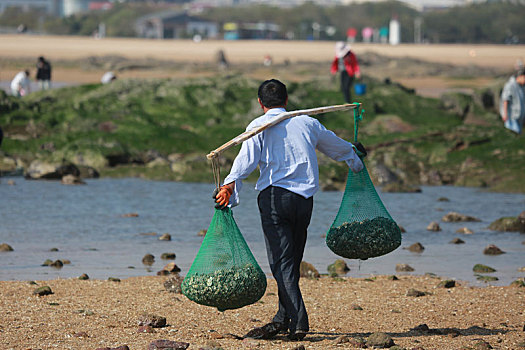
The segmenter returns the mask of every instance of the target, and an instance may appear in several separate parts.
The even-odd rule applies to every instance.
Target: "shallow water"
[[[213,184],[201,184],[151,181],[136,179],[108,179],[88,180],[86,186],[66,186],[50,181],[28,181],[15,177],[16,186],[9,186],[3,177],[0,184],[0,243],[8,243],[14,248],[14,252],[0,253],[0,280],[41,280],[76,277],[86,272],[91,278],[126,277],[144,275],[154,275],[168,262],[160,259],[162,253],[173,252],[177,255],[175,262],[186,274],[202,241],[197,232],[208,227],[213,214],[211,195]],[[388,255],[363,261],[346,260],[351,270],[346,276],[362,277],[378,274],[395,274],[395,264],[400,263],[410,264],[416,270],[410,274],[433,273],[440,276],[466,281],[473,285],[487,285],[477,280],[471,268],[477,263],[487,264],[498,271],[490,275],[500,278],[492,285],[506,285],[525,274],[518,272],[518,268],[525,265],[525,235],[514,232],[494,232],[487,229],[490,222],[503,216],[514,216],[525,209],[525,195],[492,193],[476,189],[440,186],[442,187],[423,187],[423,193],[380,193],[382,200],[394,219],[408,231],[403,234],[402,246]],[[336,215],[342,196],[342,192],[319,192],[314,198],[314,209],[304,260],[314,264],[321,274],[326,272],[326,267],[338,257],[327,248],[323,238]],[[238,225],[257,260],[265,272],[269,271],[256,201],[257,192],[248,183],[241,192],[241,205],[233,210]],[[462,223],[441,223],[441,217],[450,211],[455,211],[480,218],[482,222]],[[72,263],[59,269],[40,265],[47,259],[69,259]],[[486,256],[481,251],[489,244],[495,244],[507,253],[497,256]],[[426,249],[420,254],[401,249],[419,241]],[[148,253],[153,254],[157,259],[150,268],[142,264],[142,257]],[[426,226],[432,221],[439,221],[442,228],[441,232],[426,232]],[[464,225],[474,231],[472,235],[456,234],[456,230]],[[158,235],[168,232],[172,237],[172,241],[159,241]],[[456,245],[447,243],[458,236],[467,244]],[[139,217],[121,217],[127,213],[138,213]],[[438,197],[448,197],[450,202],[438,202]],[[55,246],[59,251],[51,253]],[[157,236],[144,234],[154,232]]]

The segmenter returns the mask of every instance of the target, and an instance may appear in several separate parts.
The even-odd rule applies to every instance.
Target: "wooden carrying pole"
[[[286,112],[281,113],[269,122],[258,127],[244,132],[224,144],[216,149],[210,152],[207,156],[208,159],[212,159],[218,157],[221,153],[230,148],[237,145],[263,131],[281,122],[282,121],[298,115],[315,115],[330,112],[341,111],[353,109],[360,107],[361,103],[356,103],[352,104],[347,104],[330,106],[320,107],[309,109]]]

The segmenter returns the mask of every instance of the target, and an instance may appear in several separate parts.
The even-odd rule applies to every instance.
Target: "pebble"
[[[301,345],[295,347],[291,350],[305,350],[305,346],[301,344]]]
[[[164,286],[167,291],[170,292],[180,294],[182,293],[181,285],[183,280],[183,278],[177,275],[174,277],[170,278],[164,282]]]
[[[108,280],[108,281],[115,282],[120,282],[122,281],[118,278],[113,277],[109,277]]]
[[[95,350],[130,350],[128,346],[126,345],[121,345],[123,346],[119,346],[115,348],[106,347],[102,348],[98,348]]]
[[[421,324],[417,326],[409,330],[413,331],[420,332],[425,332],[429,331],[429,328],[427,324]]]
[[[50,287],[48,286],[43,286],[34,290],[33,293],[34,295],[43,296],[53,294],[53,293]]]
[[[478,350],[486,350],[493,349],[493,347],[487,342],[483,340],[479,340],[478,342],[474,344],[473,349]]]
[[[141,326],[150,326],[154,328],[158,328],[165,327],[166,325],[166,318],[164,317],[146,313],[142,315],[141,315],[138,321],[138,325]]]
[[[445,281],[441,281],[437,286],[439,288],[452,288],[456,286],[456,284],[454,280],[443,280]]]
[[[425,296],[426,294],[425,292],[419,291],[415,289],[411,288],[407,291],[406,296],[414,297],[418,297]]]
[[[370,347],[389,348],[395,345],[393,339],[385,333],[381,332],[377,332],[372,334],[367,338],[366,345]]]
[[[466,242],[459,238],[454,238],[453,240],[448,243],[455,244],[463,244]]]
[[[130,217],[137,217],[140,215],[137,213],[125,213],[127,214],[122,214],[121,217],[129,218]]]
[[[203,229],[197,232],[197,236],[204,237],[206,235],[207,231],[206,229]]]
[[[84,273],[85,274],[83,274],[77,278],[80,280],[89,280],[89,276],[88,275]]]
[[[223,335],[215,331],[213,331],[209,333],[209,337],[212,339],[223,339],[224,337]]]
[[[155,333],[155,330],[149,325],[141,325],[143,326],[139,326],[138,330],[137,328],[137,333]]]
[[[73,337],[83,338],[87,338],[89,337],[87,333],[83,331],[79,332],[75,333],[74,332]]]

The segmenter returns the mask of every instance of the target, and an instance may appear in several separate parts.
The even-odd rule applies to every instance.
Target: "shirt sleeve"
[[[229,205],[233,207],[238,205],[240,201],[239,194],[242,187],[242,180],[249,176],[257,167],[260,159],[261,151],[261,133],[243,142],[239,153],[234,161],[229,175],[224,179],[224,184],[228,184],[235,181],[235,184],[233,192],[231,196]]]
[[[501,100],[504,101],[511,101],[512,99],[512,90],[510,82],[507,82],[504,86],[501,96]]]
[[[351,143],[340,138],[333,132],[327,129],[317,121],[319,132],[318,142],[316,148],[321,152],[325,154],[329,157],[337,161],[345,161],[351,170],[356,173],[363,169],[363,163],[356,153],[354,147]]]

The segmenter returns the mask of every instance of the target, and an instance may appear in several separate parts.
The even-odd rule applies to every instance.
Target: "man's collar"
[[[268,110],[265,114],[266,115],[274,115],[286,112],[286,109],[281,107],[277,107],[279,108],[273,108]]]

